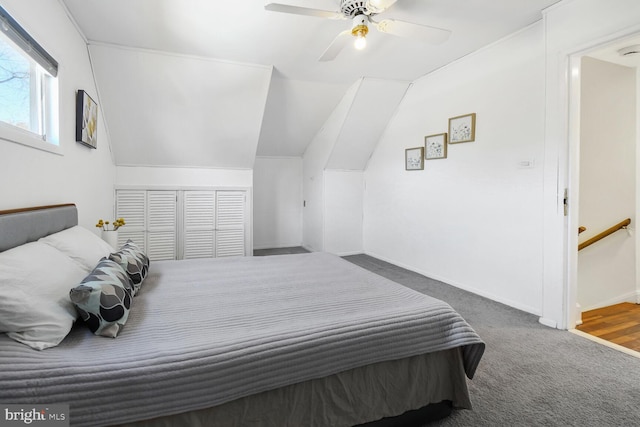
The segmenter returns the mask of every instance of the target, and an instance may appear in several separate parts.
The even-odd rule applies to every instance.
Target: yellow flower
[[[125,225],[125,221],[124,218],[116,218],[112,223],[111,222],[112,226],[110,229],[108,226],[110,223],[109,221],[103,221],[101,218],[96,225],[96,227],[100,228],[104,231],[114,231],[118,229],[120,227]]]

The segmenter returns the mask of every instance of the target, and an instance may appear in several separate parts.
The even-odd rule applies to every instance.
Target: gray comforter
[[[214,406],[244,396],[378,362],[461,346],[467,377],[472,377],[484,350],[484,344],[474,331],[448,304],[411,290],[353,265],[335,256],[323,253],[301,255],[155,262],[134,303],[127,325],[116,339],[94,336],[79,324],[60,346],[39,352],[0,336],[0,403],[67,403],[71,405],[72,425],[99,425],[120,423]]]

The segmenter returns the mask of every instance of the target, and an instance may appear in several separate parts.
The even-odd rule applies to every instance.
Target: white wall
[[[582,242],[629,217],[635,225],[636,185],[635,179],[636,173],[636,69],[584,57],[581,66],[580,192],[579,211],[579,223],[587,229],[579,235]],[[618,231],[612,235],[580,251],[578,257],[578,302],[584,311],[625,301],[636,302],[635,241],[626,231]]]
[[[302,179],[302,158],[280,158],[258,157],[255,162],[253,174],[254,214],[254,249],[275,248],[301,246],[302,242],[302,214],[303,208]]]
[[[113,189],[115,170],[112,160],[109,142],[102,114],[98,119],[98,144],[95,150],[75,142],[75,92],[80,89],[87,91],[90,96],[100,104],[93,78],[85,43],[57,1],[43,0],[3,0],[3,6],[59,63],[59,124],[61,156],[4,140],[0,132],[0,209],[73,202],[77,204],[79,212],[79,224],[93,231],[97,219],[111,217],[113,210]]]
[[[365,172],[366,187],[364,205],[364,250],[369,254],[532,313],[540,313],[542,298],[542,172],[541,163],[544,145],[544,26],[539,22],[526,29],[447,66],[414,82],[389,125]],[[426,161],[425,171],[404,171],[404,148],[423,146],[425,135],[447,132],[448,118],[472,112],[477,113],[476,142],[449,145],[447,159]],[[533,162],[534,168],[523,169],[518,165],[524,161]]]
[[[253,173],[251,169],[229,169],[213,168],[205,169],[201,168],[137,167],[117,166],[115,186],[162,187],[239,187],[251,188],[253,184]]]
[[[575,306],[577,299],[577,279],[576,275],[577,255],[574,244],[577,240],[578,211],[570,209],[578,200],[577,188],[571,188],[576,181],[575,154],[579,139],[579,119],[568,121],[573,110],[569,108],[575,101],[575,96],[570,83],[573,77],[569,68],[571,57],[618,38],[640,31],[640,3],[636,0],[619,0],[608,2],[597,0],[565,0],[547,9],[544,14],[546,55],[545,119],[544,190],[543,208],[544,220],[543,252],[544,256],[543,311],[540,321],[546,325],[564,328],[573,327],[573,321],[577,318]],[[569,213],[568,220],[564,215],[562,202],[565,188],[569,188]]]
[[[324,234],[325,251],[343,256],[363,253],[363,211],[364,175],[363,171],[346,171],[326,170],[324,174],[324,189],[325,197],[324,210],[325,222]]]
[[[312,251],[324,251],[324,171],[336,141],[341,131],[361,82],[361,80],[352,85],[307,148],[303,157],[303,195],[305,204],[303,216],[303,246]]]

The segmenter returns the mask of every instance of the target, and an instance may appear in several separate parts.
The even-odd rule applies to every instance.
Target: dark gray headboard
[[[77,209],[74,204],[65,204],[61,205],[44,206],[29,208],[4,211],[0,211],[0,252],[4,251],[23,244],[37,240],[42,237],[55,233],[74,226],[78,224],[78,218]]]

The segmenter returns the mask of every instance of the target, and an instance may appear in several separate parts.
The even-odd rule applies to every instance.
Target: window
[[[58,152],[58,125],[57,77],[58,63],[0,6],[0,138],[54,152]]]

